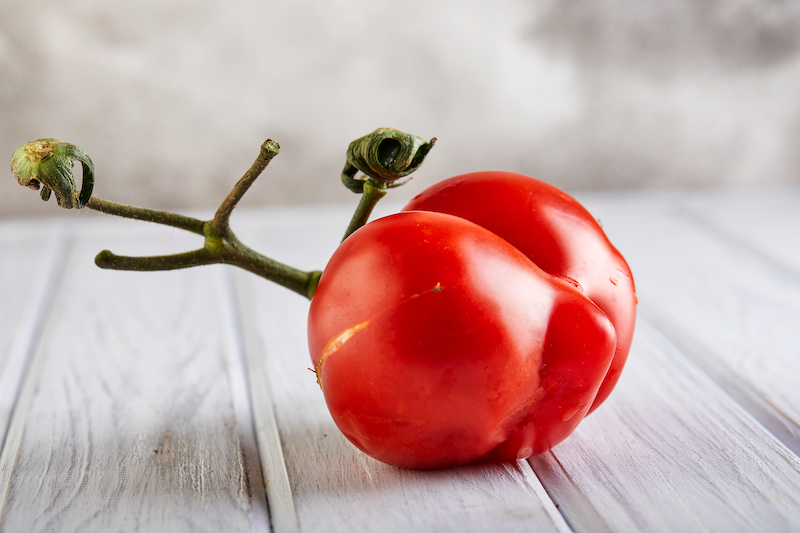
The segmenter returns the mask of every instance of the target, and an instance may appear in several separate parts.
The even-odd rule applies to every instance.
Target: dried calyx
[[[435,143],[435,138],[428,141],[420,137],[389,128],[381,128],[352,142],[347,151],[347,161],[342,174],[342,181],[353,192],[362,193],[364,182],[369,178],[380,185],[388,187],[397,187],[406,181],[401,179],[418,169]],[[361,179],[355,177],[359,170],[366,176]]]
[[[40,139],[28,143],[16,149],[12,156],[11,169],[18,183],[35,190],[41,189],[41,196],[46,202],[54,193],[59,206],[68,209],[85,207],[91,197],[94,181],[94,168],[90,157],[80,148],[72,144],[52,139]],[[80,161],[83,168],[83,181],[80,191],[77,190],[72,170],[74,161]]]

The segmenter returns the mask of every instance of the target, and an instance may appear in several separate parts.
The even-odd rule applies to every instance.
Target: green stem
[[[274,282],[310,299],[313,295],[322,272],[318,271],[307,272],[289,266],[265,256],[253,250],[242,243],[230,231],[227,237],[223,239],[223,248],[219,253],[221,258],[220,262],[236,266]]]
[[[277,142],[269,139],[262,144],[259,155],[248,171],[244,175],[236,184],[232,190],[219,207],[211,223],[212,228],[215,233],[223,233],[229,224],[229,219],[232,212],[240,200],[257,178],[262,173],[269,163],[280,151],[280,147]]]
[[[90,209],[126,218],[148,221],[181,229],[203,236],[205,240],[203,248],[177,254],[141,257],[119,256],[107,250],[100,252],[95,259],[97,266],[108,269],[144,271],[158,271],[179,269],[202,265],[222,263],[237,266],[274,282],[310,299],[313,295],[321,275],[320,271],[305,272],[281,263],[256,252],[242,243],[229,228],[230,215],[242,197],[280,149],[276,142],[268,140],[262,145],[260,154],[250,168],[236,184],[217,210],[213,219],[206,221],[173,213],[115,203],[92,197],[87,204]]]
[[[90,209],[109,214],[126,218],[151,222],[169,226],[185,230],[199,235],[204,236],[204,221],[195,218],[173,213],[121,204],[101,199],[93,196],[85,206]]]
[[[228,235],[223,238],[208,236],[204,248],[187,252],[169,255],[140,257],[120,256],[106,250],[99,253],[94,260],[97,266],[105,269],[143,271],[155,271],[172,270],[204,265],[224,263],[237,266],[287,288],[310,299],[313,295],[321,275],[320,271],[304,272],[262,255],[241,243],[229,230]],[[206,228],[210,227],[208,222]]]
[[[387,194],[387,189],[402,185],[410,179],[409,175],[418,169],[435,143],[436,137],[427,142],[422,138],[389,128],[379,128],[373,132],[354,141],[348,147],[346,161],[341,177],[343,184],[352,191],[363,195],[345,233],[343,241],[367,222],[372,211],[379,200]],[[359,170],[365,175],[366,179],[356,179]]]
[[[278,143],[272,140],[265,141],[256,160],[223,200],[212,219],[208,221],[168,212],[116,203],[91,196],[94,183],[94,166],[88,155],[77,146],[53,139],[40,139],[18,147],[12,155],[11,169],[18,183],[33,189],[41,189],[41,198],[46,201],[54,192],[60,206],[67,208],[89,208],[103,213],[175,227],[205,237],[203,248],[178,254],[144,257],[118,256],[105,249],[96,258],[97,265],[103,268],[126,270],[169,270],[216,263],[232,264],[277,283],[309,298],[313,295],[321,275],[320,271],[304,272],[259,254],[240,242],[230,229],[230,216],[240,200],[280,150]],[[401,185],[420,166],[437,139],[430,141],[389,128],[382,128],[350,143],[341,180],[347,187],[362,196],[345,235],[345,239],[367,222],[376,204],[386,194],[387,189]],[[72,171],[74,160],[83,164],[83,184],[78,192]],[[368,179],[355,179],[359,171],[366,175]]]
[[[213,255],[205,247],[193,251],[170,255],[137,257],[119,256],[108,250],[101,251],[95,258],[95,262],[98,267],[106,269],[136,271],[154,271],[171,270],[215,263]]]
[[[387,193],[387,185],[377,182],[371,178],[363,182],[363,189],[361,198],[354,214],[343,238],[343,241],[359,228],[366,224],[375,206]]]

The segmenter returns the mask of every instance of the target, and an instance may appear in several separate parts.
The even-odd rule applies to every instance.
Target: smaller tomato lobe
[[[546,273],[506,241],[471,222],[442,213],[407,212],[376,220],[350,235],[332,257],[321,278],[309,312],[309,348],[326,401],[334,421],[346,437],[365,453],[388,464],[414,468],[438,468],[468,462],[490,453],[500,458],[515,458],[545,451],[565,438],[585,416],[613,357],[616,335],[606,316],[574,287]]]
[[[476,172],[453,177],[436,183],[411,200],[404,210],[421,210],[446,213],[472,221],[508,241],[547,273],[558,276],[577,287],[606,314],[614,326],[617,337],[615,357],[591,410],[595,409],[606,399],[617,382],[627,357],[633,337],[637,302],[633,278],[625,260],[609,241],[600,226],[587,210],[569,195],[546,183],[531,177],[509,172]]]

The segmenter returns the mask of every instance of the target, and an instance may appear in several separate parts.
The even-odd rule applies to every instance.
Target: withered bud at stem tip
[[[406,182],[400,178],[408,176],[420,167],[426,156],[436,142],[435,138],[428,141],[421,137],[390,128],[380,128],[371,133],[352,142],[347,150],[347,161],[342,174],[342,182],[354,192],[361,193],[363,189],[363,180],[355,177],[359,170],[366,176],[387,187],[394,187]]]
[[[80,148],[72,144],[52,139],[41,139],[24,144],[14,151],[11,162],[11,169],[16,179],[21,185],[37,190],[42,187],[41,196],[46,202],[54,192],[58,205],[67,209],[84,207],[91,197],[94,181],[94,167],[90,157]],[[72,171],[74,161],[80,161],[83,168],[83,181],[80,191],[77,190]]]

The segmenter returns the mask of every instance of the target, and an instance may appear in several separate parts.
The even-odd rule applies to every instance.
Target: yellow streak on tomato
[[[371,320],[367,320],[345,330],[327,343],[324,349],[319,361],[316,366],[317,383],[321,386],[321,381],[322,365],[329,356],[338,350],[356,333],[368,325]]]
[[[345,330],[327,343],[319,360],[315,367],[315,371],[318,385],[322,388],[321,383],[322,366],[326,359],[332,354],[341,348],[355,333],[369,325],[371,318]],[[410,296],[401,301],[398,305],[402,305],[412,300],[431,293],[437,293],[441,292],[445,289],[438,281],[433,288]],[[378,318],[397,306],[391,306],[378,313]]]

